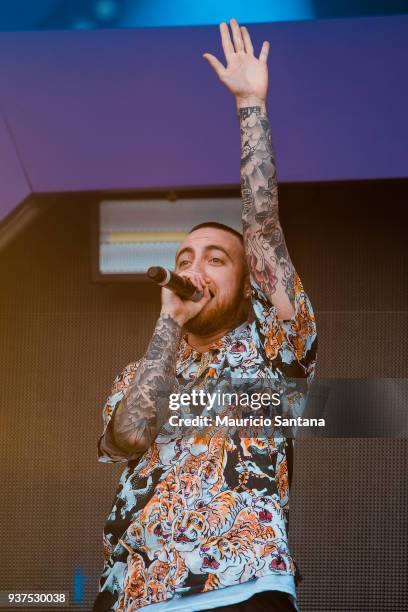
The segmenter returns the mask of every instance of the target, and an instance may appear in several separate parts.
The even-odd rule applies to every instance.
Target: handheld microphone
[[[187,299],[196,302],[200,301],[203,296],[203,292],[196,289],[196,288],[190,281],[163,267],[157,266],[152,266],[147,271],[147,277],[159,285],[171,290],[183,299]]]

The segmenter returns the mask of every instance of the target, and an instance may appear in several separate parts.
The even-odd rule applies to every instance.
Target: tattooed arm
[[[227,64],[226,68],[214,55],[205,52],[204,57],[215,71],[222,82],[236,98],[241,134],[241,178],[243,209],[243,225],[247,259],[251,274],[269,300],[275,305],[278,319],[290,319],[294,313],[294,269],[287,250],[278,214],[278,201],[275,162],[268,119],[265,106],[268,83],[267,59],[269,50],[269,43],[265,40],[258,59],[254,54],[251,38],[245,27],[240,27],[235,19],[230,19],[233,41],[226,23],[220,23],[221,40]]]
[[[278,201],[278,189],[276,176],[275,157],[271,137],[271,131],[264,103],[249,107],[246,100],[237,100],[241,139],[241,176],[242,216],[246,254],[250,272],[262,290],[276,308],[277,317],[281,319],[290,319],[294,313],[294,268],[288,252],[279,218]]]
[[[162,314],[157,321],[153,335],[146,353],[140,363],[134,378],[125,395],[117,407],[114,414],[112,435],[114,444],[126,453],[144,452],[148,448],[167,417],[168,412],[168,398],[175,384],[176,353],[181,339],[182,328],[169,314]]]
[[[104,408],[105,429],[98,443],[98,459],[103,462],[111,462],[136,459],[147,449],[168,417],[169,394],[178,388],[176,377],[176,358],[184,324],[199,313],[211,297],[208,288],[203,285],[203,279],[200,274],[187,271],[179,272],[181,276],[187,277],[199,291],[203,290],[203,297],[197,302],[182,299],[166,288],[162,288],[162,309],[147,351],[140,361],[129,366],[115,380],[111,395]]]

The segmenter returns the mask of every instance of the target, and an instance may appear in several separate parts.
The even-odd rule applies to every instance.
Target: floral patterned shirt
[[[102,462],[128,462],[121,476],[112,507],[104,528],[104,565],[99,588],[109,600],[110,610],[128,611],[173,598],[222,588],[270,575],[295,575],[295,565],[288,546],[289,483],[286,451],[287,441],[282,432],[264,436],[242,437],[233,428],[224,435],[214,435],[214,431],[200,430],[180,435],[164,426],[149,449],[140,457],[127,457],[106,442],[106,435],[114,411],[134,377],[138,362],[128,365],[116,379],[103,411],[104,430],[98,444],[98,459]],[[242,324],[214,344],[207,353],[199,354],[183,338],[177,357],[177,379],[182,383],[195,382],[198,373],[201,382],[219,385],[245,379],[289,387],[292,380],[302,380],[306,388],[314,376],[317,343],[315,319],[310,302],[299,277],[295,272],[295,313],[289,321],[277,320],[276,310],[253,279],[252,284],[253,320]],[[302,414],[306,395],[296,389],[287,395],[291,416]]]

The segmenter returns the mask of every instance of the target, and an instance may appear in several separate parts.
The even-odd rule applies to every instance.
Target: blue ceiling
[[[259,0],[252,2],[245,0],[206,0],[202,3],[192,0],[14,0],[10,2],[2,2],[0,6],[0,31],[19,30],[82,29],[183,26],[216,24],[233,16],[243,23],[282,21],[359,16],[400,14],[408,13],[408,0]]]

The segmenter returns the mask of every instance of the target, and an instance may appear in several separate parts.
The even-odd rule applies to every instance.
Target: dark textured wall
[[[0,468],[2,486],[1,589],[71,590],[74,566],[81,566],[87,577],[84,611],[90,608],[102,566],[102,530],[122,467],[96,463],[96,443],[101,427],[100,412],[114,376],[123,366],[143,353],[159,309],[158,292],[149,285],[98,285],[91,282],[89,210],[90,198],[72,195],[59,199],[1,254],[1,445]],[[293,260],[315,308],[319,335],[318,374],[322,377],[407,377],[407,260],[405,230],[402,222],[408,187],[406,183],[367,183],[283,186],[281,190],[281,215]],[[325,439],[297,441],[291,509],[291,543],[305,579],[299,591],[303,611],[406,610],[404,569],[407,526],[405,522],[407,446],[404,440]]]

